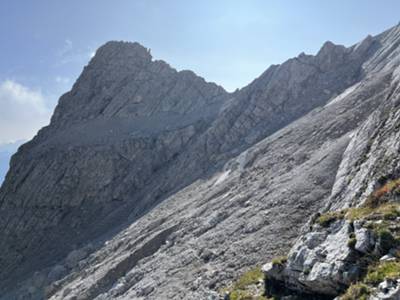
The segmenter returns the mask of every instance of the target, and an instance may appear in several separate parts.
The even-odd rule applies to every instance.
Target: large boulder
[[[283,282],[293,290],[297,291],[304,294],[321,294],[336,295],[358,277],[359,273],[359,269],[354,258],[354,250],[347,245],[353,230],[351,224],[345,220],[339,220],[332,223],[327,228],[316,225],[315,230],[305,234],[294,245],[289,253],[287,261],[284,266],[279,268],[268,265],[264,266],[267,277]]]

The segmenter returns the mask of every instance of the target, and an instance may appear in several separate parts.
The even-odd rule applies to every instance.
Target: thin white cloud
[[[65,56],[69,54],[73,49],[73,44],[71,40],[70,39],[66,39],[64,42],[64,44],[62,48],[60,49],[59,54],[61,56]]]
[[[9,154],[16,152],[19,146],[26,142],[25,140],[19,140],[15,141],[9,141],[8,143],[0,144],[0,154],[3,153],[11,153]]]
[[[66,85],[70,83],[70,78],[61,76],[56,76],[55,81],[57,82],[55,83]]]
[[[94,56],[95,52],[91,47],[87,47],[86,49],[81,49],[83,48],[76,47],[70,39],[65,39],[64,43],[60,49],[58,51],[59,60],[58,61],[56,65],[56,66],[60,66],[72,63],[78,63],[80,64],[85,63]]]
[[[51,114],[50,110],[46,106],[44,97],[40,91],[33,90],[9,79],[0,83],[0,144],[23,139],[24,140],[30,139],[35,135],[38,130],[49,122]]]

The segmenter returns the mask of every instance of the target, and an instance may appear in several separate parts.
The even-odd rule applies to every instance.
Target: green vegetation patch
[[[284,266],[286,263],[288,258],[286,257],[288,256],[278,256],[280,257],[276,257],[272,259],[272,264],[275,266]]]
[[[364,281],[369,284],[376,285],[385,280],[386,279],[396,279],[400,278],[400,261],[396,260],[398,261],[391,261],[381,262],[377,264],[373,265],[370,266]]]
[[[356,238],[350,238],[348,241],[347,246],[352,249],[354,249],[357,242]]]
[[[247,291],[242,291],[238,290],[240,291],[234,291],[230,293],[230,300],[268,300],[266,297],[262,296],[256,296],[251,294],[251,292]]]
[[[234,289],[244,289],[250,285],[255,284],[257,284],[259,281],[264,279],[264,275],[260,267],[256,267],[246,272],[238,279],[234,285]]]
[[[342,210],[338,211],[334,211],[323,214],[316,219],[316,223],[323,227],[329,227],[329,225],[338,220],[344,218],[347,211],[348,210]]]
[[[264,281],[264,274],[261,269],[261,267],[256,267],[244,273],[239,277],[237,281],[233,283],[231,287],[222,290],[222,294],[228,292],[230,296],[230,300],[266,300],[268,299],[261,295],[264,294],[264,289],[257,291],[257,288],[253,288],[258,285],[260,281]]]
[[[366,206],[347,209],[346,215],[346,219],[351,221],[363,219],[369,220],[367,219],[374,220],[374,219],[381,220],[393,220],[400,216],[400,204],[396,203],[385,203],[375,207],[366,207]]]
[[[352,285],[347,289],[347,290],[345,294],[339,299],[343,300],[367,300],[371,292],[369,287],[366,285],[362,283],[357,283]]]
[[[373,192],[362,206],[324,213],[317,218],[315,222],[323,227],[328,227],[331,223],[344,218],[351,221],[364,219],[379,220],[377,219],[390,220],[394,220],[398,217],[400,217],[400,203],[390,203],[387,196],[396,193],[400,193],[400,179],[396,179],[388,182],[382,187]]]
[[[400,195],[400,178],[386,182],[386,184],[372,193],[361,207],[354,207],[338,211],[328,212],[320,216],[315,221],[323,227],[329,227],[335,220],[345,219],[351,222],[358,220],[363,220],[365,227],[373,231],[375,236],[378,240],[380,253],[387,253],[400,245],[400,227],[397,220],[400,216],[400,203],[390,201],[394,196]],[[347,289],[345,294],[341,296],[340,300],[367,300],[372,292],[373,287],[387,279],[400,279],[400,251],[394,255],[398,259],[394,261],[379,261],[379,256],[371,254],[366,255],[360,258],[360,263],[365,271],[360,279],[360,282],[353,284]],[[356,242],[355,233],[350,233],[347,246],[354,249]]]
[[[397,242],[396,239],[388,229],[384,228],[383,229],[379,229],[376,233],[379,239],[379,243],[382,251],[383,253],[387,253],[390,249],[395,247],[397,246]]]

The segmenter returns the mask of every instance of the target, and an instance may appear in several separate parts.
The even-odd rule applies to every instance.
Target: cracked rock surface
[[[299,236],[310,216],[321,210],[351,206],[371,189],[383,174],[381,164],[393,174],[398,170],[398,130],[397,118],[400,27],[395,27],[380,35],[367,38],[358,44],[348,48],[327,42],[315,56],[302,54],[280,65],[272,66],[246,87],[232,94],[188,71],[176,71],[165,62],[153,60],[147,49],[136,43],[110,42],[100,48],[70,91],[61,97],[49,126],[42,129],[32,141],[22,146],[12,160],[10,170],[0,191],[0,291],[1,299],[208,299],[250,266],[264,263],[274,256],[285,253]],[[326,279],[332,273],[322,261],[313,260],[309,279],[325,288],[335,289]],[[332,246],[330,235],[306,237],[307,247],[314,249],[318,243],[326,243],[327,253],[337,251],[347,259],[346,253]],[[297,251],[293,263],[312,259],[312,255],[303,255]],[[345,233],[339,230],[334,240]]]
[[[282,284],[288,289],[300,294],[310,295],[314,294],[336,296],[340,294],[353,283],[363,278],[363,269],[368,261],[368,257],[381,257],[380,261],[398,261],[396,244],[393,240],[387,247],[393,247],[389,254],[378,244],[382,241],[377,236],[382,229],[396,231],[398,219],[391,219],[384,215],[376,214],[368,227],[363,219],[353,221],[342,217],[335,217],[334,222],[325,228],[315,224],[316,217],[312,218],[288,253],[287,262],[282,266],[274,266],[270,263],[264,266],[265,273]],[[384,72],[391,69],[390,81],[386,83],[388,92],[382,95],[380,104],[360,126],[352,133],[351,138],[343,155],[330,196],[326,198],[326,205],[320,210],[326,216],[350,209],[364,209],[367,201],[380,190],[380,197],[384,198],[386,192],[390,202],[397,206],[399,200],[397,192],[384,187],[393,184],[394,189],[400,176],[400,130],[400,115],[399,60],[397,47],[391,47],[392,53],[387,56],[391,59],[384,62],[381,67],[374,66],[372,69]],[[384,293],[382,286],[389,283],[382,282],[378,287],[373,287],[369,299],[398,299],[398,292],[397,283],[389,286]],[[395,28],[389,31],[389,36],[383,39],[392,41],[393,36],[398,36],[399,30]],[[354,93],[361,87],[357,85],[350,93]],[[376,53],[371,61],[377,61]],[[370,211],[374,212],[375,207],[371,207]],[[367,68],[373,67],[368,63]],[[351,246],[351,239],[355,241]],[[382,50],[379,55],[386,52]]]

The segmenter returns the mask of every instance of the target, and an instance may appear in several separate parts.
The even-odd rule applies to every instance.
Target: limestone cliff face
[[[390,266],[399,272],[400,267],[398,251],[400,247],[399,241],[400,191],[400,135],[400,97],[398,77],[394,75],[391,87],[391,91],[382,103],[354,133],[343,157],[332,192],[325,208],[311,219],[305,231],[297,240],[288,253],[284,263],[280,264],[269,263],[264,266],[271,294],[302,295],[306,298],[329,299],[342,295],[339,299],[400,299],[400,273],[385,274],[380,278],[372,280],[372,274],[378,270]],[[351,293],[354,298],[344,298]],[[357,295],[353,290],[357,290],[361,293]]]
[[[311,219],[303,234],[299,237],[287,255],[287,261],[280,265],[269,263],[264,268],[270,280],[271,293],[285,293],[282,288],[286,287],[286,294],[301,294],[311,297],[316,294],[321,300],[323,296],[332,298],[341,294],[347,295],[353,293],[353,298],[342,299],[400,299],[400,278],[387,274],[379,279],[371,280],[371,274],[390,265],[395,268],[399,268],[398,224],[400,212],[400,155],[400,95],[399,82],[400,59],[397,45],[399,28],[395,28],[385,34],[383,41],[391,41],[370,60],[379,63],[375,65],[368,63],[365,68],[373,70],[365,81],[376,81],[378,74],[389,74],[390,78],[386,83],[388,93],[380,94],[380,104],[351,136],[351,140],[343,154],[330,197],[327,198],[326,205],[318,214]],[[361,88],[368,93],[365,83],[355,86],[351,93],[355,93]],[[394,281],[385,281],[386,275]],[[378,55],[384,57],[378,60]],[[354,293],[357,289],[359,294]]]
[[[110,42],[99,49],[70,92],[62,96],[49,126],[41,130],[32,141],[22,146],[11,162],[11,169],[1,189],[1,213],[0,230],[2,234],[0,260],[3,267],[0,282],[4,283],[8,279],[13,280],[9,274],[20,276],[52,262],[88,240],[98,238],[126,220],[130,214],[133,218],[158,201],[162,194],[145,199],[141,191],[147,187],[157,191],[156,173],[165,176],[163,171],[200,132],[204,131],[217,116],[228,95],[221,87],[207,82],[190,71],[177,72],[162,61],[153,61],[147,49],[136,43]]]
[[[0,191],[0,264],[0,288],[4,299],[39,299],[205,299],[216,296],[215,291],[232,280],[246,267],[264,262],[276,255],[287,251],[310,216],[319,210],[354,205],[353,191],[375,185],[371,170],[378,167],[374,160],[363,161],[359,169],[354,167],[358,158],[353,153],[373,150],[377,161],[385,155],[396,155],[396,145],[377,133],[376,147],[367,141],[357,142],[355,138],[377,130],[383,105],[395,114],[397,106],[387,106],[397,96],[398,27],[375,37],[369,37],[350,49],[327,42],[315,57],[303,54],[280,65],[271,67],[247,87],[232,94],[188,71],[177,72],[162,61],[153,61],[147,49],[136,43],[110,42],[99,49],[70,92],[62,96],[49,126],[43,129],[13,157],[10,171]],[[351,190],[343,183],[354,180]],[[387,153],[379,145],[387,143]],[[397,172],[394,162],[390,172]]]
[[[212,132],[209,139],[210,146],[218,147],[222,151],[226,151],[232,148],[243,149],[243,143],[246,147],[267,136],[319,106],[323,106],[327,101],[364,77],[362,66],[363,62],[378,48],[378,42],[370,37],[364,40],[359,47],[346,48],[326,42],[316,56],[301,54],[297,57],[289,60],[281,65],[271,67],[258,78],[235,95],[236,100],[223,112],[223,116],[217,119],[214,126],[210,131],[215,128],[218,132]],[[225,132],[223,141],[218,140],[220,132]]]

